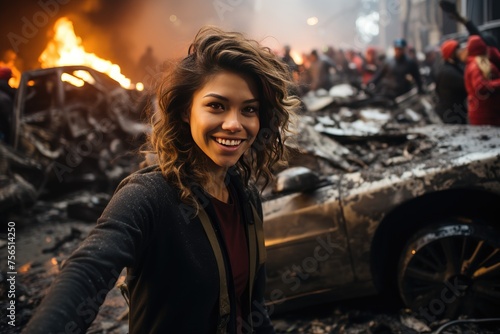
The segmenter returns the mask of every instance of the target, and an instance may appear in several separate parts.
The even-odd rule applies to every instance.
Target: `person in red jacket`
[[[377,61],[377,50],[373,47],[368,47],[365,51],[364,62],[362,68],[362,82],[365,86],[370,81],[376,72],[378,68],[379,65]]]
[[[465,72],[465,83],[467,94],[469,123],[473,125],[489,125],[500,126],[500,72],[493,62],[489,61],[488,48],[484,41],[477,34],[469,37],[467,44],[468,54],[467,62]]]

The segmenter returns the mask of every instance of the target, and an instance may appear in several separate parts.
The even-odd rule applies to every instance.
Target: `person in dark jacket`
[[[436,107],[436,111],[444,123],[449,124],[467,124],[467,92],[465,88],[464,75],[464,70],[465,60],[467,55],[466,48],[461,48],[458,41],[451,39],[443,42],[441,46],[441,52],[443,63],[438,70],[436,77],[436,85],[435,90],[438,100]]]
[[[153,118],[149,154],[155,154],[158,163],[131,175],[120,184],[93,231],[67,261],[24,331],[29,334],[38,333],[84,332],[95,318],[97,310],[109,290],[114,286],[118,273],[126,266],[129,303],[129,333],[197,333],[275,333],[264,305],[265,271],[265,255],[261,203],[254,182],[261,179],[264,185],[272,177],[271,170],[275,164],[285,158],[285,141],[288,136],[290,118],[300,103],[297,97],[288,95],[290,83],[286,65],[268,49],[236,32],[227,32],[214,27],[204,27],[199,31],[189,49],[188,55],[166,76],[158,91],[159,106]]]
[[[465,72],[465,84],[468,95],[468,113],[470,125],[487,125],[500,126],[500,71],[490,60],[488,56],[488,48],[482,38],[476,35],[468,37],[467,48],[468,54]]]
[[[398,39],[394,41],[394,58],[385,63],[377,72],[370,81],[367,86],[375,85],[375,93],[391,98],[395,98],[410,91],[415,83],[420,94],[424,92],[421,78],[417,62],[406,55],[406,50],[407,44],[405,39]],[[413,82],[409,80],[410,76],[413,80]]]

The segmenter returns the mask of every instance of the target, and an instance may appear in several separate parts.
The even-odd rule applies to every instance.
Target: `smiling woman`
[[[268,49],[238,33],[226,32],[214,27],[205,27],[200,30],[190,47],[188,55],[175,66],[158,89],[159,107],[152,119],[151,151],[158,163],[131,175],[120,184],[94,229],[82,244],[69,258],[27,327],[25,333],[85,332],[95,318],[94,308],[101,304],[123,268],[127,268],[126,284],[129,303],[129,333],[274,333],[264,304],[265,272],[265,253],[261,202],[254,184],[259,178],[268,183],[273,165],[285,159],[285,141],[288,135],[290,118],[299,104],[297,97],[287,95],[291,90],[286,66]]]
[[[234,166],[247,185],[252,175],[255,179],[262,177],[265,185],[272,176],[270,168],[285,157],[285,149],[283,144],[286,139],[290,115],[300,103],[296,97],[288,95],[291,85],[285,65],[268,49],[238,33],[226,32],[214,27],[207,27],[200,30],[189,49],[189,54],[165,78],[159,92],[160,107],[154,118],[153,130],[151,141],[154,148],[153,153],[158,155],[159,165],[165,177],[180,189],[181,200],[197,207],[188,183],[195,182],[206,185],[215,182],[217,188],[224,184],[224,177],[214,179],[214,175],[207,173],[206,167],[214,162],[213,158],[198,141],[193,145],[199,134],[192,133],[193,127],[188,120],[190,113],[200,115],[197,102],[211,109],[210,116],[231,117],[217,128],[211,129],[219,138],[210,133],[213,142],[224,139],[245,139],[244,145],[236,152],[240,154],[234,161]],[[251,120],[258,120],[257,131],[253,138],[241,137],[250,134],[246,125]],[[233,127],[242,125],[242,131]],[[221,126],[234,128],[229,130]]]
[[[236,164],[241,157],[252,145],[259,131],[259,103],[257,86],[254,80],[247,75],[230,72],[225,70],[215,75],[199,90],[194,94],[191,109],[184,119],[189,125],[193,139],[199,149],[209,158],[205,169],[213,174],[211,180],[219,180],[223,183],[228,169]],[[207,191],[215,197],[223,201],[227,201],[228,196],[226,187],[217,187],[217,184],[211,184]],[[215,194],[216,190],[222,190],[223,194]]]

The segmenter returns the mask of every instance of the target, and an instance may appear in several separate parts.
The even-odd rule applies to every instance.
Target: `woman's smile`
[[[242,140],[238,139],[231,139],[215,138],[216,141],[220,144],[226,146],[238,146],[241,144]]]

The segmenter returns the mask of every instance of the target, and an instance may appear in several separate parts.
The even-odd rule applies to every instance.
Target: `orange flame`
[[[302,56],[297,52],[292,50],[290,53],[290,54],[292,58],[295,62],[298,65],[302,65],[304,61]]]
[[[9,80],[8,83],[11,87],[16,88],[18,87],[20,82],[21,72],[16,66],[17,61],[17,57],[16,53],[12,50],[8,49],[10,50],[5,51],[3,55],[2,60],[0,60],[0,67],[8,67],[10,68],[12,72],[12,76]]]
[[[32,263],[30,262],[27,263],[18,268],[18,272],[23,273],[23,274],[28,272],[31,268]]]
[[[39,58],[42,68],[71,65],[83,65],[88,66],[96,70],[107,74],[112,78],[121,84],[123,88],[131,88],[131,80],[126,77],[122,74],[119,66],[107,60],[103,59],[92,53],[86,52],[82,44],[81,38],[76,35],[73,28],[73,24],[67,17],[62,17],[56,21],[54,28],[54,38],[49,42]]]

